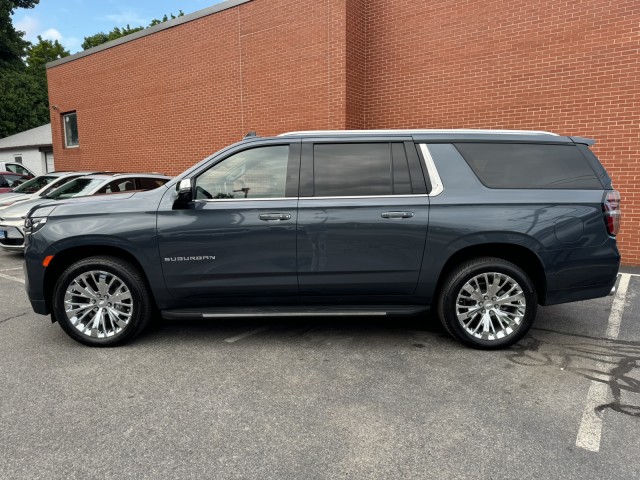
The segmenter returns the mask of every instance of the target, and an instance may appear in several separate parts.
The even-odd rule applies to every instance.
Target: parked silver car
[[[17,203],[0,211],[0,248],[11,251],[22,251],[24,247],[24,220],[29,211],[34,207],[46,203],[53,203],[57,200],[62,200],[93,195],[101,195],[149,190],[157,188],[169,181],[171,177],[155,174],[130,173],[126,174],[101,173],[78,177],[68,182],[46,195]]]
[[[76,178],[99,172],[52,172],[29,180],[15,188],[10,192],[0,193],[0,212],[8,207],[20,202],[44,196],[68,182]]]

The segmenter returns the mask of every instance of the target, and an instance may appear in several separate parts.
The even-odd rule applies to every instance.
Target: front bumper
[[[15,220],[4,220],[0,222],[0,247],[6,250],[13,251],[24,251],[24,219],[17,219]]]

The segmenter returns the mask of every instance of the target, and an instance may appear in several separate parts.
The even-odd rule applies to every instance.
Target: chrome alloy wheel
[[[505,338],[514,332],[521,323],[525,315],[527,306],[524,292],[521,287],[514,279],[507,275],[495,272],[478,274],[465,283],[459,292],[456,301],[456,313],[459,323],[467,333],[477,338],[490,341]]]
[[[112,337],[119,333],[127,327],[133,315],[133,299],[130,289],[117,275],[105,271],[93,270],[79,275],[70,283],[65,292],[64,303],[65,312],[71,324],[84,335],[94,338],[105,338]]]

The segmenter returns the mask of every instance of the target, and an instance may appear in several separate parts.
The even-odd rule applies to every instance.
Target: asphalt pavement
[[[224,479],[430,479],[501,478],[640,479],[640,271],[622,275],[617,296],[540,309],[535,327],[519,344],[505,351],[487,352],[467,349],[449,337],[434,318],[427,316],[367,319],[295,319],[164,322],[123,348],[92,349],[73,342],[55,323],[32,312],[24,291],[21,255],[0,253],[0,478],[57,479],[197,478]]]

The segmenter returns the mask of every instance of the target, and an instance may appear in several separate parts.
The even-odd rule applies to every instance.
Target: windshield
[[[13,190],[16,193],[32,194],[35,193],[56,179],[58,177],[50,176],[39,176],[28,181]]]
[[[96,187],[104,182],[102,179],[78,178],[70,182],[55,190],[46,196],[46,198],[55,199],[62,199],[87,195]]]
[[[46,187],[40,194],[41,197],[46,197],[49,193],[54,191],[60,188],[64,185],[73,180],[79,177],[79,175],[71,176],[60,179],[61,181],[53,182]]]

